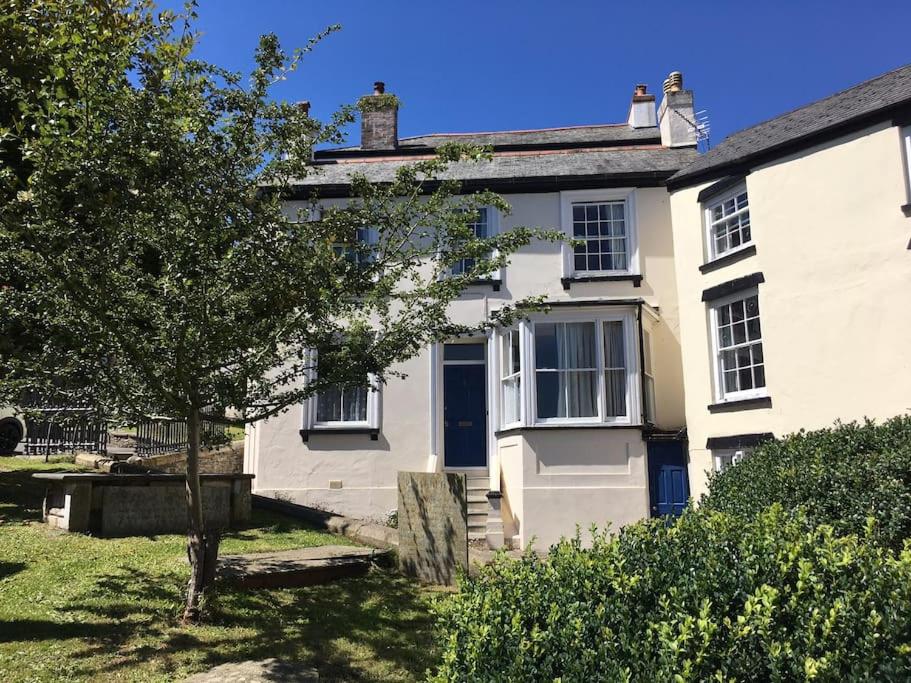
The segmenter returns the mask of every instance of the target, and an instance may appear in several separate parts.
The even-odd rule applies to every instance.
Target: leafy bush
[[[595,533],[591,549],[582,548],[579,539],[560,541],[543,560],[529,553],[520,562],[502,558],[462,584],[460,592],[438,606],[444,653],[435,681],[621,681],[770,680],[908,680],[911,675],[911,549],[898,554],[858,536],[839,537],[827,526],[807,531],[806,520],[774,506],[747,523],[727,514],[704,510],[688,511],[673,526],[650,520],[626,528],[617,536]]]
[[[870,516],[876,520],[873,536],[877,542],[898,549],[911,534],[911,416],[892,418],[879,426],[873,422],[840,424],[830,429],[798,433],[759,447],[750,458],[710,478],[708,495],[701,502],[704,507],[750,518],[777,501],[787,510],[802,508],[810,524],[830,524],[840,533],[862,533]]]

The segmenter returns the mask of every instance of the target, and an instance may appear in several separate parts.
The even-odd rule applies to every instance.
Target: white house
[[[502,193],[513,209],[507,218],[488,208],[476,227],[480,234],[526,224],[558,228],[585,244],[576,246],[535,243],[517,253],[497,278],[474,285],[453,307],[454,318],[476,324],[501,305],[532,295],[545,295],[551,312],[485,336],[435,345],[403,365],[408,378],[392,380],[376,392],[333,391],[247,430],[246,469],[255,474],[255,493],[360,518],[383,519],[397,506],[397,471],[464,471],[469,475],[469,535],[522,547],[534,538],[541,547],[592,523],[616,527],[651,514],[680,510],[687,498],[684,396],[671,215],[666,180],[697,158],[692,93],[682,89],[682,77],[673,73],[659,110],[645,86],[636,86],[626,122],[550,129],[467,134],[432,134],[398,140],[396,107],[365,112],[360,147],[316,152],[314,162],[322,172],[302,182],[302,197],[316,189],[325,202],[345,202],[352,171],[383,182],[398,168],[452,140],[492,146],[494,160],[457,171],[465,192],[483,188]]]

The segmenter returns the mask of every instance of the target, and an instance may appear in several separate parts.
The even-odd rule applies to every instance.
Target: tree
[[[395,366],[428,344],[468,330],[450,321],[448,307],[471,281],[488,275],[506,263],[511,253],[536,238],[557,239],[554,234],[523,227],[480,240],[469,225],[483,204],[509,210],[502,198],[488,192],[460,196],[458,183],[439,178],[451,162],[484,163],[488,155],[479,148],[452,146],[402,169],[391,184],[375,185],[354,177],[351,200],[344,206],[287,216],[282,206],[298,179],[316,171],[308,162],[315,144],[340,141],[356,110],[346,106],[325,124],[310,118],[302,107],[270,98],[271,87],[288,76],[322,36],[288,56],[272,34],[262,37],[249,79],[192,58],[194,12],[155,15],[151,0],[89,1],[3,0],[2,41],[35,56],[20,75],[6,62],[0,72],[7,108],[0,133],[7,156],[20,161],[3,169],[0,238],[15,276],[0,292],[3,326],[32,339],[6,347],[0,389],[8,399],[24,388],[90,397],[104,417],[131,418],[148,413],[186,419],[189,433],[187,475],[189,582],[184,620],[197,621],[204,592],[214,573],[219,535],[206,527],[202,512],[198,466],[201,414],[237,409],[246,423],[272,416],[331,386],[363,386],[369,374],[381,383],[396,373]],[[506,324],[539,301],[528,299],[477,325]],[[380,237],[374,245],[357,242],[358,229],[371,225]],[[466,258],[474,265],[459,276],[449,276],[452,265]]]

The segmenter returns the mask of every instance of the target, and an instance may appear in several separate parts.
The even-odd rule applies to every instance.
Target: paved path
[[[224,664],[203,673],[197,674],[186,679],[185,683],[274,683],[280,681],[284,683],[314,683],[319,681],[318,671],[295,662],[286,662],[275,659]]]

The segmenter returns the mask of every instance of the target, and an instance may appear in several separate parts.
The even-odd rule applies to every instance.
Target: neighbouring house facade
[[[675,514],[704,491],[709,473],[736,462],[763,440],[844,420],[890,417],[911,410],[911,115],[910,65],[733,135],[705,154],[697,154],[693,97],[676,71],[665,83],[662,104],[638,85],[625,123],[531,131],[398,137],[395,108],[371,110],[363,115],[361,147],[316,152],[314,163],[321,171],[301,185],[302,198],[317,190],[325,203],[345,202],[352,172],[378,182],[451,140],[492,146],[493,161],[452,169],[466,192],[487,188],[503,195],[513,209],[508,217],[489,209],[479,215],[478,234],[524,225],[558,228],[582,245],[534,243],[516,253],[496,279],[473,286],[452,306],[454,319],[476,324],[501,306],[531,295],[543,295],[551,310],[486,336],[435,345],[402,365],[406,379],[392,379],[377,392],[330,392],[247,430],[245,471],[255,473],[254,493],[361,518],[383,520],[396,506],[398,471],[456,471],[468,474],[470,536],[499,544],[545,546],[592,523],[617,527],[650,515]],[[290,201],[290,212],[306,205]]]
[[[328,392],[282,415],[248,428],[246,470],[255,474],[255,493],[360,518],[383,519],[397,507],[398,471],[460,471],[469,475],[469,536],[523,547],[534,538],[541,547],[590,524],[619,526],[649,515],[651,510],[666,512],[685,503],[684,401],[670,207],[665,181],[697,158],[691,93],[677,80],[659,108],[644,86],[636,87],[626,123],[541,130],[397,138],[397,112],[393,106],[364,112],[360,147],[316,152],[313,164],[321,171],[301,183],[302,199],[315,189],[324,203],[345,202],[351,173],[358,172],[377,182],[389,180],[398,167],[433,154],[436,147],[451,140],[492,146],[493,161],[452,168],[466,193],[485,188],[501,193],[512,208],[508,217],[486,208],[479,217],[478,234],[524,225],[560,229],[582,245],[535,243],[519,251],[496,278],[472,287],[453,305],[452,318],[469,324],[484,320],[499,307],[532,295],[544,295],[550,311],[479,338],[461,338],[429,348],[399,367],[408,377],[391,380],[375,392]],[[649,473],[649,464],[661,461],[665,469]],[[290,212],[306,205],[303,199],[288,205]],[[676,485],[676,502],[666,493]]]
[[[691,490],[696,497],[705,490],[706,473],[737,461],[764,439],[866,417],[881,419],[911,411],[911,132],[911,65],[734,134],[669,180],[685,387]]]

